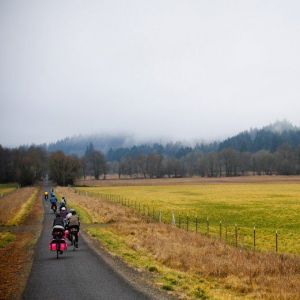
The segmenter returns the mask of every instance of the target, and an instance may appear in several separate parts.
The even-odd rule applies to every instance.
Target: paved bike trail
[[[122,300],[151,299],[147,296],[136,290],[124,279],[120,276],[99,256],[92,250],[88,246],[83,239],[79,239],[79,249],[73,251],[71,247],[62,255],[57,260],[55,252],[48,251],[48,245],[51,238],[52,223],[55,215],[50,210],[49,202],[43,206],[45,210],[44,223],[40,238],[37,244],[31,273],[25,290],[23,296],[23,300],[65,300],[70,299],[75,300],[90,299],[88,300],[99,299],[113,300],[118,299]]]

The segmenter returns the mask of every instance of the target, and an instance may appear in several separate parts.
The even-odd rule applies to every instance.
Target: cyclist
[[[67,222],[72,215],[72,212],[75,210],[71,208],[69,211],[69,212],[66,217]]]
[[[66,209],[67,208],[63,206],[60,211],[60,216],[65,220],[68,213]]]
[[[53,222],[53,227],[56,226],[63,226],[64,228],[64,223],[63,218],[60,213],[56,213],[56,216]]]
[[[54,193],[51,193],[50,201],[51,205],[51,208],[55,213],[57,209],[57,198],[56,198]]]
[[[64,196],[63,196],[61,200],[61,202],[65,204],[66,207],[67,203],[67,202]]]
[[[80,227],[80,221],[78,215],[77,215],[75,210],[73,209],[71,213],[72,214],[68,219],[68,226],[69,232],[73,232],[75,236],[75,247],[78,248],[78,234]]]
[[[59,209],[61,212],[62,208],[66,208],[66,203],[62,200],[60,204]]]
[[[48,200],[48,192],[46,190],[44,193],[44,199],[47,200]]]
[[[62,217],[61,218],[60,213],[56,213],[56,216],[53,222],[52,235],[54,240],[59,241],[58,243],[60,244],[63,239],[65,230],[64,225],[64,221]],[[61,255],[63,252],[64,251],[60,251]]]

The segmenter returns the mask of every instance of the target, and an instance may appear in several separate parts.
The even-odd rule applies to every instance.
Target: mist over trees
[[[111,148],[115,148],[113,149],[124,147],[132,146],[136,143],[134,139],[131,135],[106,135],[102,134],[94,135],[85,135],[87,136],[82,135],[70,137],[63,139],[53,143],[50,143],[47,148],[48,152],[63,151],[65,154],[70,155],[74,154],[80,157],[84,156],[87,147],[91,142],[94,148],[104,153],[105,153]]]
[[[191,147],[186,146],[179,143],[171,143],[164,145],[159,144],[134,146],[129,148],[110,149],[106,156],[110,166],[110,172],[118,173],[120,178],[123,175],[134,177],[148,177],[150,178],[168,176],[166,177],[202,176],[209,177],[255,175],[271,175],[275,174],[284,175],[296,175],[300,174],[300,130],[287,122],[278,122],[259,130],[252,130],[244,132],[218,143],[202,144]]]
[[[119,178],[129,177],[136,178],[151,178],[196,176],[211,177],[257,175],[300,175],[300,130],[296,128],[284,128],[276,123],[275,127],[267,127],[260,130],[253,130],[241,133],[220,143],[200,144],[193,146],[187,146],[181,143],[151,144],[134,145],[130,147],[110,148],[105,154],[90,142],[86,144],[84,154],[80,157],[76,155],[69,155],[61,151],[48,152],[45,146],[39,146],[22,147],[11,149],[0,146],[0,183],[16,182],[22,185],[30,185],[42,179],[48,174],[52,180],[61,185],[73,184],[77,178],[93,177],[97,180],[106,178],[107,173],[118,174]]]

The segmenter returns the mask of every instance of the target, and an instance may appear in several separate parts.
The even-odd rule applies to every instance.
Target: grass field
[[[238,243],[242,246],[253,247],[253,227],[256,226],[256,248],[262,250],[275,251],[275,233],[278,229],[278,252],[300,253],[300,183],[282,183],[278,182],[269,184],[251,183],[203,184],[199,185],[135,186],[100,187],[81,187],[77,190],[98,194],[99,193],[113,195],[118,198],[130,200],[130,205],[139,210],[157,214],[160,209],[165,222],[171,222],[171,211],[174,211],[176,223],[178,224],[180,215],[181,226],[186,228],[186,216],[189,215],[189,230],[195,230],[195,219],[198,215],[199,225],[198,230],[203,233],[207,233],[207,216],[209,220],[209,231],[212,236],[220,237],[220,220],[222,224],[221,231],[222,239],[225,239],[227,226],[227,241],[235,243],[235,223],[238,227]]]
[[[15,184],[0,184],[0,197],[13,191],[17,188],[17,185]]]
[[[179,229],[174,226],[152,222],[148,218],[143,217],[133,209],[106,200],[104,196],[99,198],[84,192],[75,194],[73,189],[67,188],[57,188],[57,192],[66,197],[69,205],[76,208],[84,225],[84,230],[91,236],[100,241],[102,245],[115,256],[119,257],[132,267],[152,275],[152,282],[159,288],[170,292],[180,299],[300,299],[300,257],[292,255],[278,255],[274,253],[248,250],[229,246],[221,240],[209,238],[205,235]],[[182,187],[171,187],[178,192]],[[111,191],[105,190],[100,192],[112,193],[115,189]]]

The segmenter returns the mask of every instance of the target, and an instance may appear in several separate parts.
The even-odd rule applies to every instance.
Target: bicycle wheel
[[[76,246],[75,235],[76,234],[72,233],[72,239],[73,251],[75,251]]]

